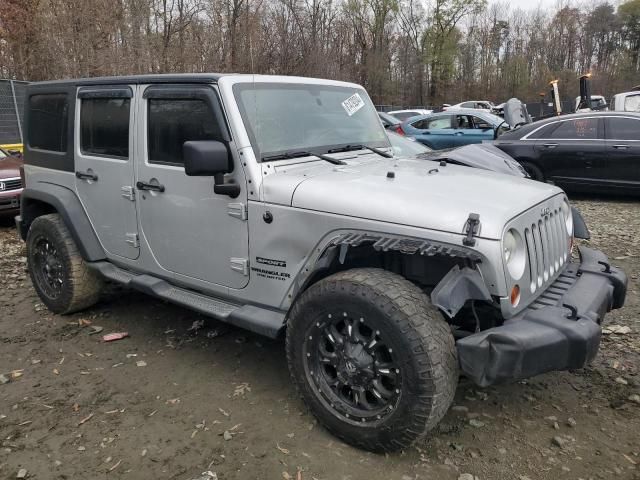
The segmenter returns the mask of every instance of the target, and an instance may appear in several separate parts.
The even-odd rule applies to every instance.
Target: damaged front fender
[[[445,276],[434,289],[431,294],[431,299],[433,304],[442,310],[445,314],[451,318],[455,316],[468,300],[483,300],[487,301],[491,299],[491,295],[479,271],[468,267],[461,268],[456,264]]]

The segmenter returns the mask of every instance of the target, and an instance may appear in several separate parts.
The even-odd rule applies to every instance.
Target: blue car
[[[481,143],[485,140],[493,140],[503,132],[509,130],[509,126],[502,118],[490,113],[471,109],[458,109],[410,118],[402,124],[400,128],[403,133],[414,138],[425,145],[433,149],[453,148],[470,144]]]

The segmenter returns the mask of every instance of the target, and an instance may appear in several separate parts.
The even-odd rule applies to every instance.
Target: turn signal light
[[[520,300],[520,289],[519,285],[515,284],[511,291],[510,298],[511,303],[513,307],[517,306]]]

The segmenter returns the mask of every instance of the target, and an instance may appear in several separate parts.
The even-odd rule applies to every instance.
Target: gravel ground
[[[574,202],[584,214],[592,233],[591,245],[602,250],[629,274],[630,284],[626,307],[607,316],[609,334],[604,335],[600,354],[591,366],[579,371],[550,373],[517,384],[480,389],[462,379],[453,408],[431,436],[405,452],[389,455],[369,454],[342,444],[319,427],[295,395],[289,380],[282,342],[270,341],[139,294],[114,288],[105,293],[103,301],[87,312],[63,317],[51,314],[40,303],[25,272],[24,247],[8,219],[0,228],[0,371],[10,382],[0,385],[0,478],[15,479],[23,468],[30,479],[195,479],[204,471],[216,472],[218,479],[356,480],[361,479],[519,479],[640,479],[640,362],[639,280],[640,262],[640,200],[584,198]],[[89,334],[95,326],[106,332],[128,331],[131,337],[112,343],[101,343],[100,336]]]

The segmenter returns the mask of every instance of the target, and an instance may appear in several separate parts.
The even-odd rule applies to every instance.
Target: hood
[[[20,172],[19,168],[23,165],[23,160],[17,157],[13,156],[8,156],[0,159],[0,179],[5,178],[20,177]]]
[[[513,128],[515,128],[521,125],[531,123],[531,118],[527,110],[526,105],[516,98],[510,98],[504,105],[504,116],[505,122]]]
[[[450,162],[472,167],[520,177],[526,177],[526,174],[518,162],[501,150],[491,144],[484,143],[482,144],[472,144],[452,149],[437,150],[418,155],[418,158],[433,160],[438,161],[442,159]]]
[[[401,159],[397,160],[370,160],[337,167],[324,162],[310,162],[267,175],[263,181],[263,193],[265,202],[286,204],[299,208],[454,233],[462,233],[470,213],[479,213],[481,225],[479,237],[500,240],[505,223],[515,216],[552,196],[563,193],[559,188],[546,184],[512,176],[498,175],[492,172],[449,164],[443,167],[439,163],[423,160]],[[394,178],[387,178],[388,172],[394,172]]]

